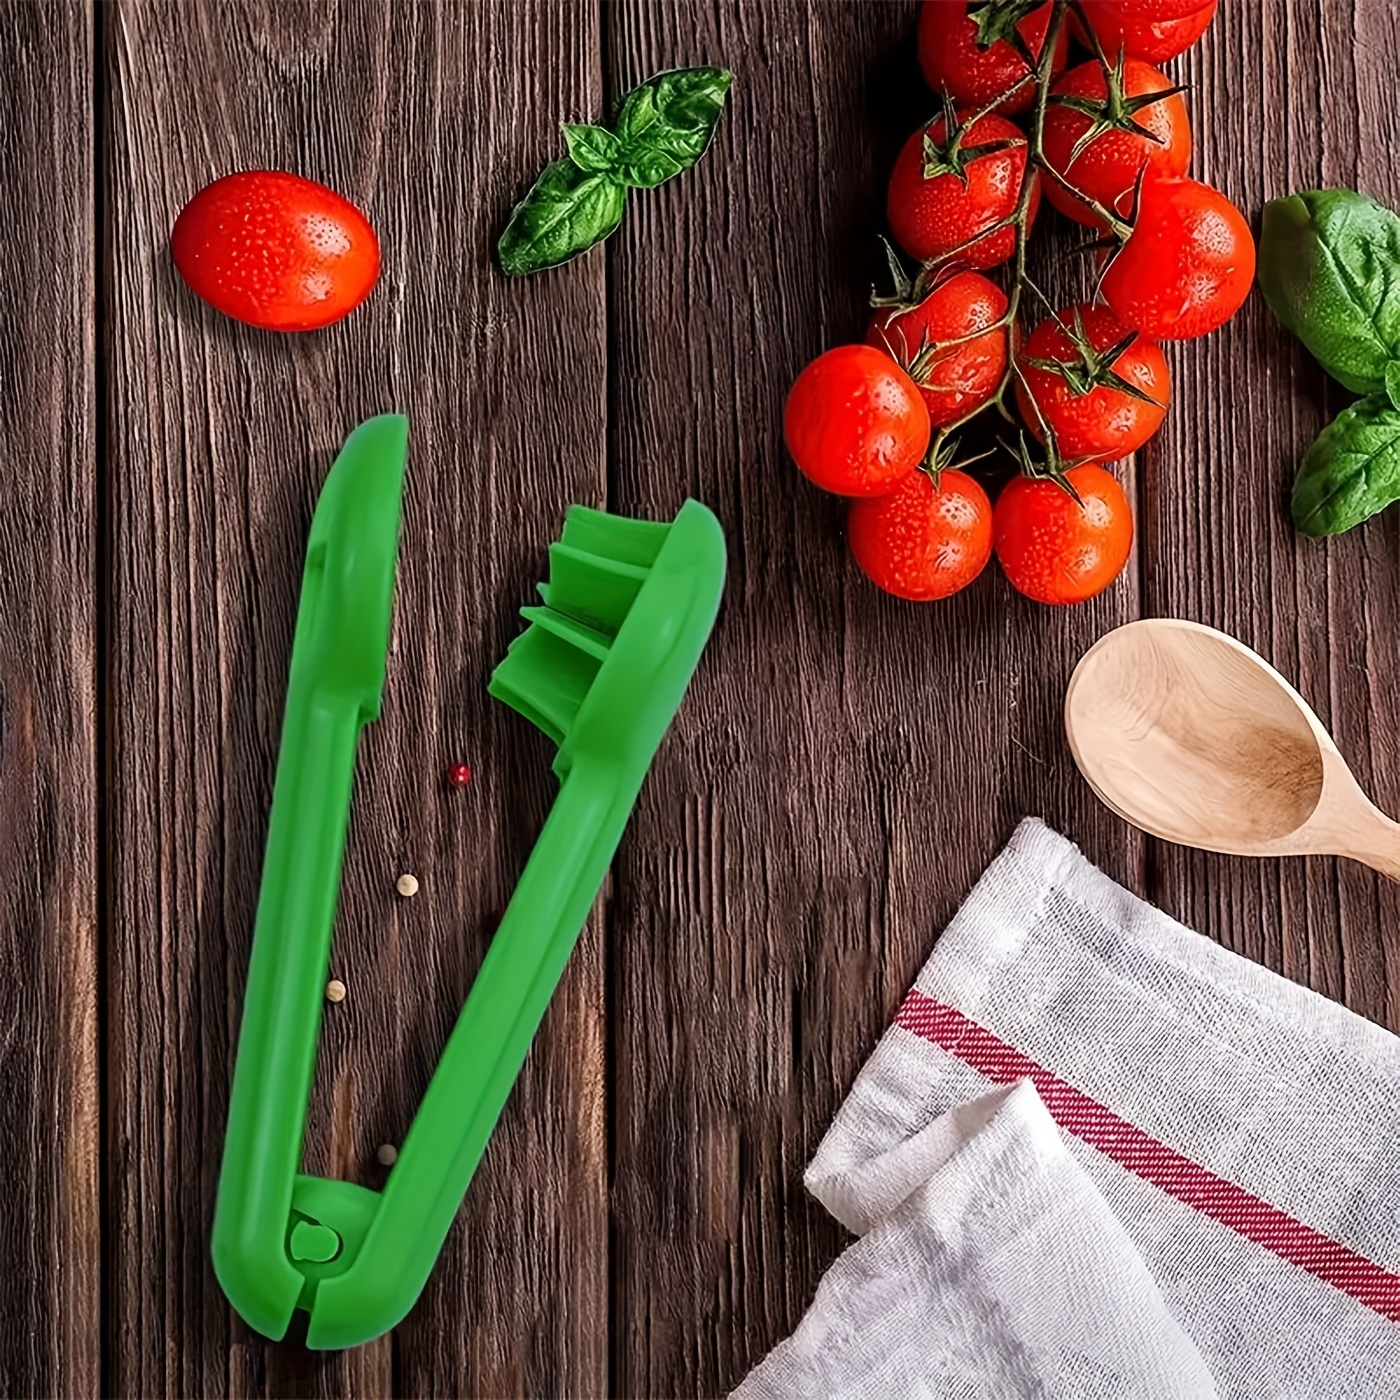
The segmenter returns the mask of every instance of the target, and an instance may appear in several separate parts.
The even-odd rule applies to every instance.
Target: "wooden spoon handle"
[[[1349,834],[1349,841],[1337,853],[1366,864],[1391,880],[1400,882],[1400,824],[1376,809],[1372,809],[1371,820]]]

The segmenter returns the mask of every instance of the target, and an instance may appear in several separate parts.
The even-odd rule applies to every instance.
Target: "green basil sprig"
[[[525,275],[565,262],[601,241],[617,227],[623,217],[627,188],[652,188],[693,165],[706,150],[723,107],[733,74],[715,67],[697,67],[660,73],[625,95],[612,130],[596,125],[564,124],[567,157],[551,162],[514,212],[497,245],[501,268],[510,275]]]
[[[1258,280],[1266,300],[1282,324],[1296,335],[1330,375],[1355,392],[1366,394],[1384,390],[1388,364],[1400,359],[1400,217],[1375,201],[1352,190],[1323,190],[1288,196],[1269,202],[1264,208]]]
[[[1371,394],[1346,409],[1321,432],[1304,455],[1294,487],[1292,510],[1297,528],[1309,535],[1336,534],[1364,521],[1400,497],[1400,415],[1385,394]]]
[[[1346,387],[1368,396],[1339,415],[1308,449],[1300,466],[1293,497],[1293,518],[1300,531],[1312,535],[1336,534],[1351,528],[1400,498],[1400,217],[1375,201],[1350,189],[1309,191],[1273,200],[1265,206],[1259,253],[1259,285],[1276,318],[1301,340],[1325,370]]]

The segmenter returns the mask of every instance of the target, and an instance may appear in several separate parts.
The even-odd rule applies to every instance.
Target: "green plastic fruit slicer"
[[[712,512],[690,500],[671,524],[634,521],[574,506],[551,556],[541,606],[523,609],[529,624],[494,672],[489,691],[548,733],[558,747],[553,766],[561,787],[382,1191],[300,1171],[359,732],[379,714],[386,663],[407,439],[406,419],[388,414],[363,423],[348,439],[321,492],[308,545],[212,1238],[214,1269],[227,1296],[247,1323],[273,1339],[284,1337],[298,1308],[308,1313],[307,1345],[336,1349],[365,1342],[395,1325],[411,1308],[426,1281],[606,872],[650,764],[687,688],[716,616],[726,567],[723,534]]]

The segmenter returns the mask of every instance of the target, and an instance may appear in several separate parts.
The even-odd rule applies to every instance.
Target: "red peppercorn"
[[[472,776],[472,771],[469,765],[464,762],[455,762],[449,768],[447,776],[451,786],[462,789],[470,783]]]

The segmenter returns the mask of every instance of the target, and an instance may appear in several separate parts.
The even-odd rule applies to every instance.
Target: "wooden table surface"
[[[1397,891],[1361,869],[1321,860],[1266,864],[1201,855],[1143,840],[1097,804],[1071,765],[1058,721],[1073,662],[1103,631],[1136,615],[1185,615],[1235,632],[1297,681],[1381,804],[1400,809],[1397,513],[1325,545],[1296,539],[1283,509],[1294,462],[1342,396],[1254,298],[1223,332],[1169,350],[1177,397],[1165,429],[1124,473],[1138,503],[1138,551],[1123,581],[1090,606],[1048,611],[1013,596],[994,571],[953,601],[920,609],[876,594],[847,559],[839,505],[801,484],[780,443],[781,401],[797,370],[824,346],[859,337],[889,164],[929,102],[912,60],[914,4],[292,0],[4,0],[0,5],[0,182],[8,222],[0,264],[0,1137],[12,1155],[0,1207],[0,1391],[7,1395],[669,1394],[723,1391],[794,1325],[844,1237],[801,1188],[801,1169],[940,928],[1023,814],[1041,814],[1116,877],[1221,942],[1393,1028],[1400,1027]],[[731,542],[731,579],[716,633],[438,1267],[414,1313],[390,1338],[338,1356],[264,1342],[233,1316],[210,1271],[207,1245],[306,529],[327,464],[353,424],[388,408],[411,415],[411,458],[386,706],[363,746],[333,962],[350,995],[327,1015],[307,1153],[311,1168],[378,1185],[377,1146],[400,1139],[553,793],[547,744],[484,692],[571,501],[663,517],[693,494],[717,510]],[[1389,0],[1223,0],[1215,27],[1178,68],[1192,87],[1194,167],[1250,213],[1284,190],[1340,183],[1400,202],[1397,14]],[[225,321],[182,288],[165,249],[175,213],[211,177],[249,165],[293,169],[337,187],[369,211],[386,251],[382,282],[368,305],[330,331],[281,339]],[[738,76],[714,147],[695,171],[639,197],[606,251],[524,282],[501,277],[489,253],[511,203],[558,146],[560,118],[591,119],[643,75],[687,62],[725,62]],[[461,756],[477,774],[464,793],[444,789],[444,765]],[[393,894],[404,869],[423,882],[412,902]]]

